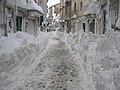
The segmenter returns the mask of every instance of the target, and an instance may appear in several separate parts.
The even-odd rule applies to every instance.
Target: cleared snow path
[[[46,62],[45,63],[45,67],[47,71],[48,68],[48,72],[43,76],[47,77],[45,78],[47,83],[49,84],[43,86],[41,87],[46,89],[44,90],[80,90],[79,82],[80,78],[79,76],[78,67],[76,67],[76,64],[72,56],[73,56],[69,47],[65,42],[58,38],[51,38],[49,42],[45,56],[44,56],[42,61]],[[44,73],[44,72],[45,71],[41,72]]]
[[[45,52],[41,53],[43,54],[42,57],[39,57],[39,61],[37,63],[33,63],[36,65],[33,65],[32,70],[26,75],[33,73],[31,77],[32,77],[30,81],[30,79],[27,79],[26,84],[26,89],[28,89],[32,88],[34,90],[80,90],[80,80],[78,67],[76,67],[77,64],[75,62],[72,56],[73,56],[71,51],[69,47],[65,42],[58,38],[54,37],[50,39],[47,47],[45,51]],[[34,77],[36,78],[33,78]]]

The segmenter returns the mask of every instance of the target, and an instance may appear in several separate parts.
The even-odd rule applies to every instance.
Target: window
[[[109,4],[110,11],[111,21],[112,25],[110,26],[114,27],[115,24],[117,19],[118,19],[119,9],[119,0],[110,0],[110,6]]]
[[[40,24],[42,27],[43,20],[44,22],[44,17],[42,16],[40,16]]]
[[[17,16],[16,19],[16,31],[22,31],[22,27],[21,29],[22,25],[22,17]]]
[[[76,1],[74,4],[74,12],[76,12]]]
[[[83,23],[83,29],[85,33],[85,23]]]
[[[94,33],[95,33],[95,20],[93,18],[93,20],[90,24],[90,31]]]
[[[82,12],[83,8],[83,2],[80,2],[80,9]]]

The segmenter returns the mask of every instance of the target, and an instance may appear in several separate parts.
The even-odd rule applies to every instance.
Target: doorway
[[[17,16],[16,19],[16,31],[22,31],[22,17]]]
[[[91,24],[90,22],[90,31],[94,33],[95,33],[95,21],[94,18]]]

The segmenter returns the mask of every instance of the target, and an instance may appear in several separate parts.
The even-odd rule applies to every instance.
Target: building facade
[[[49,8],[48,17],[48,21],[51,26],[53,23],[52,24],[53,20],[54,8],[54,6],[50,6]]]
[[[95,34],[105,34],[105,33],[108,29],[113,28],[115,30],[119,30],[120,26],[120,1],[118,0],[60,0],[61,6],[60,10],[60,15],[61,23],[60,21],[61,27],[64,31],[65,30],[69,32],[76,32],[80,30],[87,32],[91,31],[92,32]]]
[[[59,23],[60,13],[60,3],[58,3],[49,7],[48,17],[48,21],[50,29],[50,31],[53,30],[55,30],[55,28],[59,27]]]
[[[32,0],[1,0],[0,2],[1,10],[0,14],[2,19],[0,19],[0,29],[1,27],[0,32],[0,34],[3,35],[7,36],[9,32],[10,34],[11,32],[14,33],[18,31],[28,32],[29,33],[35,35],[33,36],[37,36],[37,27],[38,27],[40,22],[39,19],[40,21],[40,16],[43,16],[43,12],[44,13],[42,8],[40,7],[36,1]]]
[[[59,13],[60,15],[60,3],[58,3],[54,5],[54,12],[56,15],[56,17]]]
[[[72,7],[71,11],[72,15],[71,16],[71,20],[73,27],[72,32],[77,32],[78,30],[82,30],[86,31],[87,30],[86,27],[87,27],[86,24],[86,18],[84,16],[84,9],[85,11],[84,6],[84,2],[85,4],[86,0],[72,0]],[[74,28],[75,26],[75,30]],[[77,27],[76,28],[76,26],[77,26]]]

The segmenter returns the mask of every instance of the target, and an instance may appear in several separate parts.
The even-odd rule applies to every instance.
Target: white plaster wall
[[[26,30],[27,32],[33,35],[35,35],[35,21],[33,20],[28,20],[28,24]]]
[[[26,22],[26,18],[24,16],[22,19],[22,31],[25,32]]]

